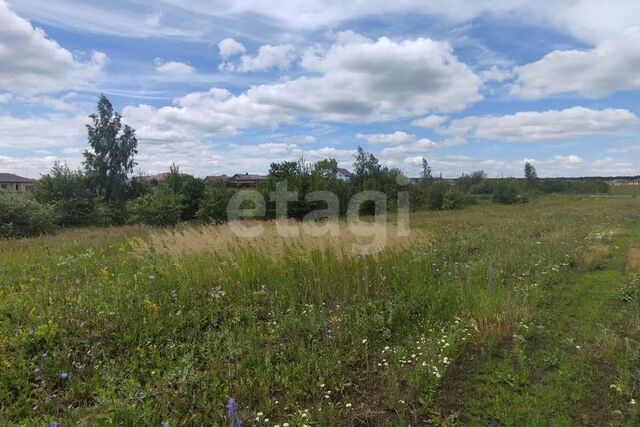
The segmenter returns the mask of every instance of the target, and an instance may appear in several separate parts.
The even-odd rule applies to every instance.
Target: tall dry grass
[[[575,256],[575,262],[581,269],[586,270],[591,270],[595,269],[600,268],[605,260],[609,258],[609,246],[605,244],[596,244],[590,246],[583,252]]]
[[[640,271],[640,248],[632,247],[629,251],[627,258],[627,270],[631,272]]]
[[[133,244],[139,253],[155,253],[175,258],[206,253],[223,253],[247,250],[257,251],[275,258],[281,257],[287,251],[294,251],[301,254],[310,254],[313,250],[331,251],[339,258],[356,255],[371,255],[390,247],[396,248],[407,247],[416,241],[424,238],[425,233],[415,231],[408,234],[394,224],[370,223],[347,224],[344,220],[319,223],[302,223],[294,221],[283,220],[281,221],[255,221],[233,222],[219,225],[189,226],[154,231],[144,238],[135,238]]]

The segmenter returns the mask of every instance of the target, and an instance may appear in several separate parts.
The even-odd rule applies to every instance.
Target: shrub
[[[57,214],[58,224],[65,227],[87,225],[95,222],[93,196],[88,186],[87,180],[81,171],[73,171],[66,165],[55,163],[50,173],[39,179],[34,187],[34,196],[37,201],[41,203],[54,205]]]
[[[41,234],[53,231],[57,220],[55,210],[51,205],[42,204],[27,198],[22,195],[13,194],[0,190],[0,237],[4,238],[15,237],[23,237]]]
[[[453,210],[462,208],[465,203],[467,198],[465,194],[460,190],[452,186],[445,192],[443,196],[442,209],[449,210]]]
[[[227,207],[229,201],[233,195],[233,191],[221,185],[208,185],[205,189],[196,214],[196,218],[204,222],[210,222],[221,223],[227,221]]]
[[[436,181],[430,185],[426,191],[426,208],[434,210],[438,210],[443,208],[444,196],[448,190],[450,186],[442,181]]]
[[[495,203],[506,204],[513,204],[523,199],[518,195],[518,190],[516,186],[512,181],[505,180],[501,180],[496,183],[494,187],[493,200]]]
[[[174,225],[180,220],[183,206],[181,196],[177,194],[166,185],[160,184],[149,193],[128,202],[127,205],[127,211],[129,215],[129,222],[134,223],[142,223],[161,226]]]

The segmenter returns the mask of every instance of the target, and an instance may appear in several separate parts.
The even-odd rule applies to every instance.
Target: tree
[[[524,175],[526,180],[528,184],[533,185],[535,185],[537,181],[537,173],[535,168],[530,162],[526,162],[524,169]]]
[[[422,160],[422,168],[421,177],[424,183],[425,182],[429,182],[433,180],[432,171],[430,166],[427,160],[423,157]]]
[[[94,209],[93,196],[87,184],[87,180],[81,170],[73,171],[65,164],[55,162],[51,171],[36,182],[33,193],[36,200],[41,203],[51,205],[56,209],[59,226],[77,226],[88,225],[94,221]]]
[[[134,129],[122,123],[121,115],[113,110],[113,106],[105,96],[101,95],[97,104],[97,113],[89,116],[92,120],[92,124],[87,125],[88,135],[88,140],[91,150],[84,150],[84,164],[87,176],[91,180],[94,190],[106,204],[123,204],[126,196],[127,175],[132,172],[135,165],[134,157],[137,152],[137,141]]]
[[[355,155],[355,160],[353,164],[356,177],[373,176],[381,171],[381,166],[377,158],[373,154],[365,152],[363,148],[358,145],[357,152]]]
[[[314,176],[327,180],[336,178],[338,171],[338,164],[336,160],[332,158],[333,159],[324,159],[317,162],[313,165],[313,172]]]
[[[161,226],[174,225],[180,220],[183,207],[183,203],[182,196],[173,191],[167,183],[162,183],[153,188],[151,192],[132,200],[127,203],[127,210],[129,214],[129,222],[134,223],[142,223]]]
[[[518,190],[514,182],[510,180],[504,179],[500,179],[496,184],[494,189],[494,193],[492,198],[493,202],[501,204],[514,204],[520,200],[525,201],[518,195]]]

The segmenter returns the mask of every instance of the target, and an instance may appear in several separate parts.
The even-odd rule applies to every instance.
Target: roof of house
[[[354,175],[351,172],[344,168],[338,168],[337,172],[343,175],[344,176],[348,177],[352,177]]]
[[[0,182],[3,183],[31,183],[35,182],[35,180],[28,178],[22,177],[14,174],[8,173],[0,173]]]
[[[244,174],[237,174],[233,175],[232,179],[236,181],[253,181],[264,180],[268,177],[263,175],[251,174],[246,173]]]
[[[229,176],[222,174],[224,175],[219,175],[207,176],[205,177],[205,181],[220,180],[228,180],[229,178]]]

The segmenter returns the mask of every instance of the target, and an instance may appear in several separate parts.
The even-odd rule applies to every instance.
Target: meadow
[[[235,240],[223,225],[163,229],[144,226],[74,229],[43,237],[0,241],[0,421],[2,425],[43,425],[55,421],[63,425],[229,425],[236,414],[244,425],[389,425],[527,423],[525,407],[543,414],[539,421],[577,421],[574,412],[561,413],[566,418],[546,418],[540,398],[514,399],[533,387],[539,372],[555,376],[564,362],[571,366],[574,348],[589,343],[566,343],[562,334],[588,332],[557,324],[554,334],[543,335],[541,319],[564,319],[587,302],[598,308],[607,297],[607,309],[588,311],[582,322],[593,326],[593,345],[602,349],[604,363],[575,374],[597,379],[575,396],[587,413],[594,386],[600,396],[609,396],[604,413],[617,423],[632,425],[639,420],[632,399],[637,396],[640,284],[638,277],[640,197],[546,196],[518,206],[481,203],[464,210],[412,213],[410,237],[397,237],[398,228],[390,224],[385,249],[369,254],[353,254],[351,236],[282,238],[272,231],[276,224],[265,222],[266,235],[250,241]],[[608,285],[607,294],[582,293],[581,280],[588,285],[592,279]],[[552,383],[547,392],[562,394],[567,382]],[[538,372],[527,360],[550,358]],[[600,367],[610,376],[593,377]]]

